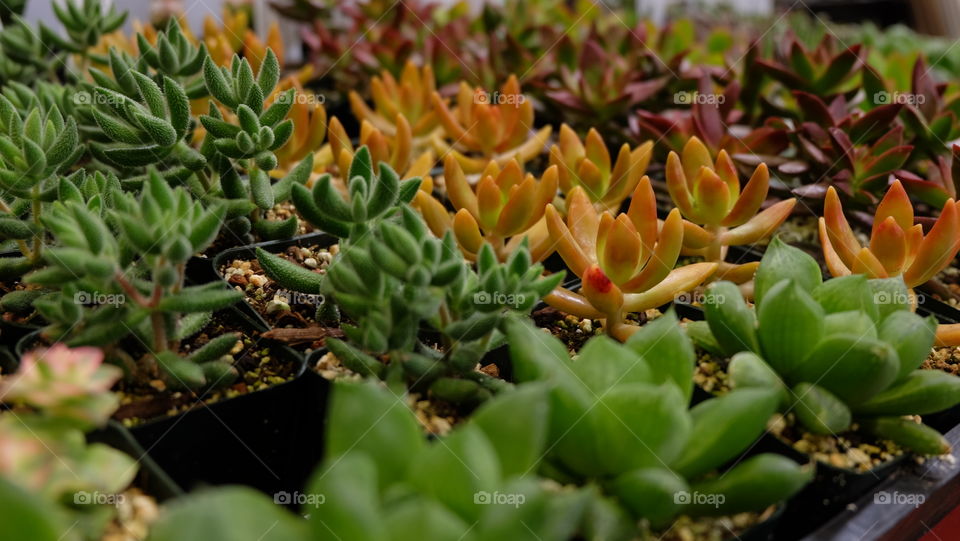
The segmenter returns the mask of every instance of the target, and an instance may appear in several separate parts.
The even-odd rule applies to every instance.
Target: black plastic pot
[[[323,232],[316,232],[287,239],[274,241],[268,241],[229,248],[220,252],[211,258],[202,258],[196,257],[191,259],[192,266],[188,262],[188,274],[192,279],[211,281],[223,278],[219,268],[225,263],[234,259],[256,259],[256,248],[261,248],[272,253],[279,253],[291,246],[299,246],[306,247],[317,245],[328,247],[340,241],[337,237]]]
[[[30,333],[39,329],[43,326],[43,322],[24,324],[6,321],[0,318],[0,343],[14,349],[16,344],[21,338]],[[21,257],[22,254],[17,250],[10,251],[9,250],[0,252],[0,258]]]
[[[822,462],[816,463],[816,474],[813,480],[799,493],[792,498],[776,529],[776,539],[797,539],[813,531],[826,522],[834,515],[841,512],[849,503],[857,500],[874,488],[900,468],[909,455],[903,454],[866,472],[838,468]],[[784,455],[797,460],[810,460],[809,456],[799,452],[775,436],[767,434],[758,442],[757,449]]]
[[[172,479],[188,490],[204,485],[242,484],[254,487],[268,494],[292,493],[303,489],[309,476],[323,455],[325,417],[329,383],[310,370],[291,381],[259,391],[195,409],[177,416],[149,422],[130,429],[136,440]]]
[[[209,261],[212,265],[212,271],[215,276],[224,279],[220,271],[220,267],[229,261],[237,259],[251,260],[256,259],[256,249],[260,248],[272,253],[280,253],[292,246],[307,247],[318,245],[322,247],[329,247],[339,242],[339,238],[326,233],[318,232],[280,241],[267,241],[228,249],[221,252]]]
[[[286,346],[266,340],[272,355],[279,355],[296,366],[294,379],[274,386],[211,404],[200,403],[193,409],[174,416],[151,420],[130,429],[130,433],[175,483],[188,490],[200,485],[241,484],[252,486],[269,494],[300,489],[323,454],[323,429],[328,387],[327,382],[315,374],[306,370],[303,356]],[[239,325],[261,333],[269,328],[249,306],[240,303],[217,314],[227,313]],[[23,337],[17,346],[19,352],[31,348],[39,338],[36,332]]]
[[[133,484],[160,502],[183,495],[183,490],[156,463],[123,425],[116,421],[110,420],[105,427],[87,434],[87,442],[92,443],[100,443],[105,444],[125,453],[137,461],[139,470]]]
[[[738,536],[729,537],[727,541],[735,539],[738,541],[773,541],[777,538],[775,534],[781,519],[785,512],[786,506],[781,504],[774,513],[766,520],[753,526]]]

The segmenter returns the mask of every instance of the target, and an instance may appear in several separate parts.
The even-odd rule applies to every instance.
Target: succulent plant
[[[327,456],[307,482],[301,511],[309,517],[306,521],[286,511],[260,492],[244,488],[224,487],[189,495],[175,503],[150,531],[158,541],[172,541],[188,535],[243,537],[243,531],[270,529],[271,534],[290,541],[349,539],[398,539],[407,535],[425,539],[458,539],[469,541],[498,538],[561,541],[582,533],[593,538],[614,532],[623,540],[632,529],[629,519],[593,487],[556,489],[533,473],[545,448],[547,414],[545,389],[536,385],[496,397],[475,412],[470,421],[458,425],[441,438],[426,439],[415,415],[398,395],[380,384],[337,382],[332,388],[329,421],[326,425]],[[248,520],[245,528],[226,531],[216,523],[231,523],[228,512],[240,510]],[[602,524],[594,524],[596,515],[603,517]],[[402,490],[402,498],[391,496]],[[383,452],[388,446],[397,452]]]
[[[794,36],[783,42],[776,52],[777,56],[773,59],[756,58],[755,63],[763,73],[777,81],[786,89],[804,91],[820,97],[827,101],[834,96],[847,90],[852,86],[863,64],[860,45],[855,45],[837,50],[837,41],[834,36],[825,35],[813,51],[809,50]]]
[[[796,202],[793,198],[778,202],[758,214],[769,190],[769,171],[764,163],[759,164],[741,192],[739,175],[732,160],[725,150],[720,150],[714,163],[706,146],[697,138],[692,138],[684,147],[682,157],[673,152],[669,154],[666,167],[667,186],[672,200],[684,217],[684,248],[688,254],[702,256],[706,261],[718,263],[717,275],[739,283],[750,281],[756,268],[755,262],[740,265],[725,263],[727,247],[755,243],[772,235],[790,214]]]
[[[327,111],[321,102],[304,89],[296,78],[291,76],[281,80],[272,96],[274,101],[283,97],[291,97],[288,93],[289,88],[294,88],[293,103],[286,117],[293,121],[293,131],[288,142],[275,151],[278,162],[278,167],[270,173],[274,176],[281,176],[286,174],[311,155],[314,167],[320,165],[317,155],[327,133]]]
[[[423,200],[430,196],[422,192],[418,194],[418,204],[432,230],[439,236],[452,230],[461,248],[470,260],[474,260],[483,245],[490,245],[499,260],[506,260],[524,241],[529,244],[533,261],[541,261],[552,252],[547,232],[542,219],[546,205],[552,201],[557,191],[558,181],[558,167],[550,166],[538,181],[531,173],[525,174],[516,160],[507,161],[502,168],[494,161],[489,162],[475,188],[471,187],[458,161],[450,154],[444,160],[444,175],[447,194],[456,212],[451,222],[442,204],[435,200],[428,203]]]
[[[489,244],[480,249],[476,273],[469,269],[450,232],[441,239],[433,236],[419,217],[409,206],[401,207],[401,221],[382,220],[364,236],[350,238],[322,276],[261,249],[256,252],[263,269],[283,287],[309,294],[322,294],[326,303],[335,303],[353,324],[340,324],[349,342],[328,338],[325,343],[344,365],[359,373],[390,379],[402,375],[415,389],[429,389],[435,396],[457,403],[478,401],[504,386],[504,382],[476,371],[475,367],[493,341],[505,312],[528,313],[540,298],[555,287],[563,277],[562,273],[543,278],[543,266],[533,264],[524,244],[504,263],[499,263]],[[422,345],[418,339],[418,330],[425,325],[439,333],[443,352]],[[332,311],[321,305],[318,309],[318,319]],[[389,365],[379,360],[384,355]]]
[[[522,164],[540,153],[551,133],[551,126],[545,126],[531,136],[534,126],[534,114],[533,103],[522,94],[518,80],[512,75],[498,91],[488,94],[483,88],[472,88],[462,81],[457,94],[456,107],[452,110],[437,92],[433,93],[433,106],[438,113],[445,133],[445,138],[437,136],[432,139],[435,149],[439,155],[452,154],[457,160],[466,174],[480,173],[492,159],[502,166],[511,159],[516,159]]]
[[[45,203],[56,199],[60,174],[72,167],[82,153],[76,122],[72,117],[65,118],[56,104],[46,107],[38,103],[31,104],[25,115],[5,96],[0,96],[0,182],[5,194],[0,203],[0,238],[15,240],[23,258],[9,258],[0,267],[16,273],[17,269],[23,271],[24,267],[35,266],[41,262],[44,243],[44,231],[41,223]]]
[[[613,25],[590,25],[588,33],[582,37],[563,32],[554,39],[554,45],[547,50],[541,77],[535,83],[547,106],[556,111],[558,117],[579,127],[594,126],[600,127],[613,136],[624,130],[629,112],[667,88],[681,68],[677,59],[664,57],[663,62],[647,41],[650,37],[642,24],[632,28],[621,22]],[[535,67],[542,62],[536,57],[529,62]]]
[[[388,136],[394,136],[398,129],[397,115],[401,115],[408,125],[406,129],[411,132],[413,146],[418,149],[429,143],[428,138],[440,127],[439,118],[432,101],[432,95],[435,90],[435,80],[432,67],[428,64],[419,69],[412,61],[407,61],[398,80],[388,71],[384,71],[378,76],[373,76],[370,81],[370,93],[374,106],[372,110],[356,90],[349,93],[351,110],[356,118],[370,122],[372,126]]]
[[[627,144],[622,145],[616,157],[616,162],[612,161],[608,148],[599,132],[591,128],[583,142],[568,125],[564,124],[560,126],[558,142],[551,146],[549,163],[558,167],[560,191],[567,193],[575,186],[581,186],[600,211],[606,210],[617,212],[626,198],[632,193],[640,179],[645,174],[652,155],[653,141],[648,141],[633,149]]]
[[[138,466],[134,459],[104,444],[86,442],[84,431],[104,425],[119,405],[119,400],[108,391],[121,375],[117,367],[102,364],[103,354],[95,348],[69,348],[60,343],[48,349],[29,352],[23,356],[17,371],[0,379],[0,399],[7,407],[0,415],[0,475],[4,479],[0,488],[6,498],[11,496],[11,486],[21,491],[15,495],[24,507],[18,511],[29,517],[26,524],[11,525],[14,532],[33,537],[44,530],[44,518],[47,525],[65,521],[78,538],[89,539],[99,538],[115,512],[115,507],[92,497],[93,493],[111,497],[115,504],[136,475]],[[66,530],[53,528],[56,537]]]
[[[56,344],[50,348],[31,351],[22,356],[16,372],[0,381],[0,400],[8,402],[23,402],[38,410],[45,415],[69,420],[81,427],[103,426],[119,405],[119,399],[109,392],[114,383],[121,378],[122,372],[118,367],[103,364],[103,353],[99,349],[87,347],[71,349],[62,344]]]
[[[279,80],[279,63],[272,51],[268,50],[266,59],[255,77],[248,61],[235,56],[230,69],[218,67],[208,58],[204,65],[204,79],[212,97],[236,117],[229,122],[216,104],[211,103],[210,114],[201,116],[200,120],[207,132],[201,150],[219,175],[221,196],[236,203],[229,217],[237,219],[229,226],[234,235],[245,233],[251,226],[262,238],[271,239],[290,237],[297,231],[298,219],[294,216],[282,221],[270,221],[262,216],[262,212],[272,209],[276,203],[287,198],[293,185],[306,183],[313,168],[313,155],[308,148],[300,162],[282,179],[275,183],[271,182],[270,172],[280,165],[276,152],[289,141],[294,132],[294,120],[287,117],[294,105],[296,89],[292,87],[279,95],[266,107],[264,98],[271,95]],[[238,211],[246,206],[249,217],[240,216]],[[323,119],[326,113],[313,112]],[[248,178],[244,179],[239,175],[244,171]],[[314,141],[312,133],[306,140]],[[298,108],[297,115],[305,111]]]
[[[906,144],[901,126],[896,125],[895,120],[902,107],[900,103],[890,103],[864,113],[857,111],[848,114],[846,100],[840,95],[830,105],[814,95],[795,91],[801,108],[803,121],[792,135],[799,157],[780,164],[779,171],[788,175],[800,173],[812,174],[823,181],[799,187],[793,191],[803,196],[822,198],[828,185],[833,185],[842,189],[844,193],[860,202],[871,201],[884,180],[910,158],[914,146]]]
[[[960,112],[960,102],[956,90],[945,86],[938,85],[934,75],[921,54],[916,60],[912,68],[912,81],[908,92],[901,92],[889,84],[875,71],[869,68],[863,71],[863,87],[872,104],[881,104],[895,102],[901,105],[900,116],[909,133],[908,137],[911,144],[916,150],[931,158],[935,158],[946,150],[949,142],[960,137],[960,124],[957,117]]]
[[[938,156],[935,161],[930,162],[927,168],[927,178],[923,178],[908,171],[897,171],[896,175],[903,184],[908,193],[916,197],[929,205],[939,208],[943,207],[950,198],[956,202],[960,180],[960,145],[952,145],[949,156]]]
[[[572,272],[583,280],[579,294],[560,287],[544,299],[548,304],[575,316],[604,319],[605,332],[623,340],[638,328],[624,323],[625,313],[643,311],[669,303],[679,294],[693,290],[716,271],[718,264],[714,262],[695,263],[674,269],[684,240],[684,224],[679,210],[673,209],[662,225],[658,224],[655,199],[649,178],[644,175],[635,189],[628,212],[615,216],[609,212],[598,213],[584,190],[577,186],[567,194],[567,218],[565,222],[552,204],[547,206],[545,215],[551,241]]]
[[[29,85],[45,75],[51,75],[60,57],[54,56],[36,31],[26,22],[17,17],[12,22],[4,24],[0,32],[0,50],[4,54],[0,58],[0,80],[5,84],[15,81]]]
[[[852,274],[864,274],[871,278],[901,277],[910,289],[928,281],[951,262],[960,247],[960,218],[953,199],[948,200],[931,230],[925,235],[921,224],[914,224],[913,207],[905,190],[899,181],[894,181],[878,206],[874,216],[869,247],[862,246],[845,218],[837,192],[831,187],[828,191],[824,206],[824,216],[819,219],[820,238],[827,267],[833,276],[838,277]]]
[[[943,371],[918,369],[934,342],[936,323],[933,317],[922,318],[910,311],[910,296],[901,277],[870,279],[860,273],[822,281],[819,267],[812,257],[775,239],[765,254],[756,275],[756,309],[748,306],[731,283],[721,282],[708,287],[704,301],[707,323],[725,356],[732,356],[729,371],[732,388],[777,389],[782,410],[794,413],[805,429],[815,434],[835,434],[849,430],[855,421],[863,429],[921,454],[944,454],[950,446],[936,430],[902,416],[931,414],[960,403],[960,381]]]
[[[156,72],[166,75],[184,87],[184,93],[191,99],[206,97],[207,91],[202,75],[203,64],[209,53],[204,44],[195,44],[176,18],[171,18],[162,31],[151,30],[136,33],[138,71],[147,72],[142,68],[144,64]],[[130,80],[126,77],[125,72],[129,70],[131,62],[123,55],[109,52],[106,59],[111,66],[117,81],[129,92],[135,92]],[[110,87],[107,79],[98,75],[98,70],[92,69],[91,74],[99,84]]]
[[[298,183],[292,185],[291,198],[301,216],[318,229],[327,232],[343,239],[360,238],[370,231],[401,204],[411,202],[418,190],[422,179],[416,177],[401,181],[399,175],[387,164],[382,161],[375,170],[369,148],[363,146],[357,150],[343,178],[347,188],[346,196],[338,190],[331,175],[325,173],[315,182],[312,189]]]
[[[719,398],[709,399],[688,410],[696,352],[671,311],[645,326],[622,345],[604,336],[591,338],[573,361],[561,341],[519,320],[509,323],[508,334],[515,377],[522,390],[527,382],[546,381],[551,385],[546,463],[579,481],[595,481],[637,519],[646,519],[657,529],[667,528],[676,516],[724,515],[761,510],[785,500],[811,480],[813,471],[777,454],[761,454],[738,460],[719,476],[710,475],[740,455],[764,432],[768,418],[776,411],[778,395],[775,389],[742,389]],[[724,494],[725,499],[707,504],[676,496],[689,493]]]
[[[428,178],[436,160],[431,149],[418,152],[413,143],[413,134],[409,123],[404,116],[398,113],[395,118],[393,134],[388,135],[375,125],[366,119],[361,122],[358,144],[366,147],[370,153],[374,171],[378,172],[380,163],[386,163],[405,180],[420,177],[424,182],[423,188],[432,187],[432,181]],[[332,158],[341,174],[348,171],[356,153],[353,143],[338,118],[332,117],[328,136]]]
[[[135,69],[127,60],[115,54],[111,63],[115,79],[94,75],[99,84],[79,102],[88,108],[98,130],[97,136],[105,141],[92,140],[89,146],[92,155],[101,162],[124,171],[136,170],[149,165],[164,165],[168,168],[179,168],[187,174],[202,169],[206,163],[204,157],[190,146],[185,139],[191,127],[190,103],[187,95],[179,83],[164,74],[153,77]]]
[[[109,357],[126,367],[128,379],[164,377],[171,386],[190,389],[231,383],[237,372],[222,356],[229,354],[239,340],[234,334],[218,337],[185,358],[178,353],[180,341],[200,331],[210,319],[210,314],[239,300],[242,294],[219,285],[184,286],[185,263],[192,255],[206,248],[215,238],[226,214],[223,204],[205,209],[181,187],[174,189],[153,169],[139,198],[109,186],[104,195],[85,201],[79,189],[65,185],[59,199],[42,220],[58,244],[46,250],[43,256],[49,266],[23,277],[26,283],[58,287],[60,291],[33,302],[37,310],[50,324],[43,334],[72,346],[106,346]],[[128,350],[120,340],[133,334],[146,351]]]
[[[51,3],[55,15],[66,31],[66,36],[62,36],[41,22],[39,24],[39,33],[44,44],[51,49],[59,50],[78,55],[81,60],[78,76],[86,71],[89,63],[88,51],[97,44],[102,36],[115,31],[123,24],[127,16],[127,11],[118,11],[115,6],[105,6],[97,0],[82,0],[82,2],[74,1],[55,1]]]

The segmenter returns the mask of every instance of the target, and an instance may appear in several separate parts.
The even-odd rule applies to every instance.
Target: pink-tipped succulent
[[[819,219],[820,238],[827,267],[833,276],[842,276],[854,273],[865,274],[872,278],[902,276],[908,288],[915,287],[929,280],[950,263],[960,248],[960,217],[954,201],[950,199],[946,202],[940,215],[929,232],[924,236],[922,224],[914,224],[913,207],[900,181],[894,181],[876,209],[869,246],[862,246],[845,218],[839,196],[833,187],[828,190],[824,207],[824,216]]]
[[[432,231],[439,236],[451,228],[461,248],[469,259],[474,259],[484,243],[489,243],[500,261],[505,261],[526,239],[529,244],[532,261],[540,261],[551,253],[549,238],[542,219],[546,207],[556,195],[559,181],[558,168],[551,165],[539,179],[523,171],[518,161],[510,159],[502,168],[495,162],[490,162],[481,175],[481,179],[473,188],[468,182],[460,163],[449,154],[444,161],[444,176],[447,194],[456,212],[451,221],[443,205],[424,192],[418,193],[416,202]]]
[[[565,222],[553,204],[547,206],[545,215],[551,241],[572,272],[583,280],[579,293],[559,287],[544,300],[559,310],[581,317],[603,319],[606,333],[624,340],[636,328],[624,323],[625,313],[642,311],[671,302],[680,294],[693,290],[716,271],[718,263],[704,262],[674,268],[683,245],[684,225],[680,212],[675,208],[661,225],[657,220],[655,196],[648,177],[644,176],[636,187],[628,212],[615,216],[609,212],[598,212],[583,189],[575,186],[567,196],[568,214]]]
[[[618,211],[622,203],[634,190],[645,173],[651,158],[653,142],[649,140],[633,150],[627,143],[621,146],[614,163],[611,159],[611,155],[599,132],[591,128],[583,142],[568,125],[564,124],[560,126],[558,142],[551,146],[549,163],[558,167],[560,191],[568,193],[575,187],[580,186],[599,210]]]
[[[729,246],[748,245],[769,237],[791,213],[797,200],[791,199],[781,201],[758,213],[767,196],[769,185],[769,171],[764,163],[759,164],[742,190],[737,170],[730,156],[722,149],[714,162],[705,145],[697,138],[691,138],[684,147],[681,156],[671,151],[666,166],[666,178],[668,190],[674,203],[684,217],[684,254],[701,256],[707,261],[717,263],[718,277],[739,283],[750,281],[759,263],[737,265],[724,262]]]
[[[534,133],[534,114],[533,103],[523,95],[517,77],[512,75],[498,91],[490,93],[480,88],[472,88],[462,81],[457,94],[456,106],[452,111],[438,92],[433,92],[433,105],[439,115],[446,137],[436,136],[432,138],[435,149],[439,155],[453,154],[467,174],[480,173],[491,160],[502,166],[515,158],[522,164],[540,153],[551,133],[551,126],[544,127]]]
[[[101,426],[118,407],[117,397],[108,391],[123,374],[119,367],[103,364],[103,353],[99,349],[87,347],[71,348],[59,343],[49,348],[32,351],[23,356],[17,372],[0,381],[0,400],[7,402],[22,402],[41,411],[48,416],[65,418],[87,426]]]

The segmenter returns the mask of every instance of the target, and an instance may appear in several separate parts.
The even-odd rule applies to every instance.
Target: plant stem
[[[33,248],[29,255],[24,253],[33,264],[37,263],[40,259],[44,230],[41,224],[42,203],[40,197],[39,184],[32,189],[32,201],[31,205],[32,209],[31,213],[33,222],[37,227],[39,232],[34,235],[33,240]]]
[[[706,262],[714,262],[719,263],[723,261],[725,253],[724,247],[721,241],[721,235],[727,230],[723,226],[717,225],[707,225],[705,228],[707,232],[711,234],[712,238],[711,244],[706,247],[704,257]]]

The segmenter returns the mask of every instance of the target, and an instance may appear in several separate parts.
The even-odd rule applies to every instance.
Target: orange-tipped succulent
[[[381,75],[372,77],[370,84],[370,93],[375,108],[370,108],[357,92],[351,90],[349,97],[351,110],[358,119],[366,120],[386,135],[393,136],[398,128],[394,118],[400,113],[409,124],[416,148],[429,143],[428,137],[440,127],[439,116],[432,102],[432,96],[435,91],[435,78],[430,64],[418,69],[412,61],[408,61],[405,66],[398,82],[388,71],[383,71]]]
[[[607,211],[599,213],[582,187],[574,187],[567,197],[568,212],[566,223],[553,205],[548,205],[545,214],[551,242],[573,273],[583,279],[579,293],[559,287],[544,300],[557,309],[582,317],[603,319],[606,332],[623,341],[636,327],[624,323],[625,313],[642,311],[671,302],[679,295],[695,289],[715,272],[718,264],[714,262],[702,262],[675,268],[683,244],[684,226],[680,212],[675,208],[661,224],[657,218],[655,197],[648,177],[644,176],[637,185],[628,211],[615,216]]]
[[[304,91],[297,77],[291,76],[283,79],[269,100],[271,102],[290,88],[295,88],[294,101],[286,117],[293,120],[293,132],[286,144],[275,152],[278,160],[278,167],[272,174],[283,176],[309,154],[319,152],[327,132],[327,114],[324,106],[319,99],[315,98],[312,92]],[[321,172],[324,164],[330,162],[329,158],[323,160],[315,156],[314,163],[314,169]]]
[[[599,132],[591,128],[583,142],[568,125],[564,124],[560,127],[558,143],[550,147],[550,164],[558,166],[561,192],[568,193],[576,186],[580,186],[599,210],[618,211],[622,203],[633,191],[644,174],[651,159],[652,141],[648,141],[633,150],[628,144],[622,145],[614,162]]]
[[[666,166],[666,182],[672,200],[686,220],[684,224],[684,255],[700,255],[707,261],[718,263],[718,277],[741,284],[752,279],[758,263],[737,265],[724,262],[728,247],[755,243],[770,236],[790,214],[796,202],[793,198],[781,201],[758,213],[767,195],[769,187],[769,172],[765,164],[758,165],[746,185],[741,190],[739,174],[730,156],[722,149],[714,162],[706,146],[698,138],[692,137],[683,148],[681,157],[674,152],[669,154]]]
[[[531,173],[524,173],[518,161],[510,159],[502,168],[495,162],[489,162],[475,188],[470,185],[459,162],[449,154],[444,161],[444,176],[447,194],[456,211],[452,221],[441,203],[425,193],[418,194],[418,207],[433,232],[441,237],[451,227],[461,248],[469,259],[474,259],[485,241],[489,243],[500,260],[505,261],[526,238],[528,244],[532,261],[541,261],[552,251],[545,225],[542,220],[546,206],[553,200],[558,188],[558,171],[556,166],[550,166],[538,180]],[[432,202],[425,201],[429,196]]]
[[[913,288],[931,279],[951,262],[960,248],[960,218],[954,199],[948,199],[935,223],[925,236],[921,224],[914,224],[913,207],[905,190],[899,180],[895,180],[878,206],[874,217],[869,246],[864,248],[858,241],[844,215],[838,195],[833,187],[829,187],[824,204],[824,216],[819,219],[820,239],[827,268],[833,276],[842,276],[854,273],[864,274],[871,278],[883,278],[901,276],[908,288]],[[960,324],[938,325],[936,340],[938,346],[960,346]]]
[[[521,164],[528,161],[541,152],[551,133],[551,126],[544,127],[532,135],[534,116],[533,103],[523,95],[516,77],[511,75],[501,89],[491,94],[480,88],[472,88],[464,82],[460,84],[455,107],[452,111],[436,91],[432,95],[433,107],[438,112],[446,137],[435,135],[431,139],[439,155],[453,154],[467,175],[481,173],[491,159],[501,166],[516,158]]]
[[[428,176],[436,160],[432,151],[428,150],[416,155],[412,143],[412,131],[410,125],[402,114],[396,114],[395,121],[396,129],[394,135],[387,135],[368,121],[362,120],[359,141],[359,145],[368,147],[376,172],[379,172],[379,163],[385,162],[398,173],[402,180],[418,177],[422,178],[421,190],[432,191],[432,183]],[[348,172],[356,150],[339,120],[334,116],[330,122],[328,134],[332,156],[340,172]]]
[[[829,187],[824,204],[824,216],[819,219],[820,238],[824,256],[828,269],[833,276],[844,276],[852,273],[865,274],[872,278],[902,276],[908,288],[913,288],[929,280],[950,263],[960,247],[960,217],[954,201],[950,199],[946,202],[940,215],[928,233],[924,236],[922,224],[914,224],[913,207],[901,183],[897,180],[893,182],[876,209],[869,247],[861,246],[845,217],[837,192],[833,187]]]

